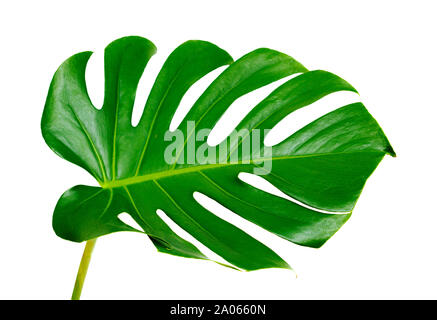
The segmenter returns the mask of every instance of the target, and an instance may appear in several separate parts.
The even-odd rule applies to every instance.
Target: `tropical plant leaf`
[[[135,127],[130,123],[138,83],[146,65],[157,49],[150,41],[139,37],[125,37],[111,43],[105,50],[105,98],[101,109],[94,108],[88,95],[85,80],[85,69],[92,52],[79,53],[66,60],[55,73],[49,91],[41,123],[44,139],[53,151],[63,158],[82,167],[95,177],[101,187],[77,186],[63,193],[55,209],[52,224],[57,235],[68,240],[80,242],[118,231],[137,231],[117,218],[120,213],[127,212],[151,239],[159,251],[189,258],[208,259],[198,248],[175,233],[157,214],[158,209],[163,210],[169,218],[203,244],[234,266],[246,270],[274,267],[289,268],[288,264],[269,248],[240,229],[207,210],[194,199],[193,192],[200,192],[213,199],[242,217],[281,237],[297,244],[312,247],[320,247],[347,221],[366,181],[385,154],[396,155],[380,127],[361,103],[344,106],[316,120],[273,147],[266,157],[267,147],[263,146],[255,153],[242,153],[245,142],[257,128],[262,142],[266,129],[270,129],[287,115],[331,93],[339,91],[356,91],[350,84],[332,73],[318,70],[310,71],[294,59],[282,53],[264,48],[253,51],[234,62],[228,53],[207,41],[188,41],[175,49],[163,66],[150,93],[139,124]],[[192,163],[189,153],[203,151],[189,143],[196,132],[213,127],[231,104],[244,94],[295,73],[302,73],[284,83],[252,109],[236,128],[246,133],[233,141],[226,140],[214,147],[207,148],[207,161]],[[172,118],[185,93],[198,80],[213,70],[225,65],[229,65],[202,94],[178,128],[185,138],[179,141],[165,141]],[[263,177],[296,202],[274,195],[251,186],[237,178],[240,172],[252,173],[256,168],[266,171]],[[163,156],[173,142],[172,161],[166,161]],[[271,160],[271,170],[265,170],[261,164]],[[337,212],[333,214],[320,211]]]

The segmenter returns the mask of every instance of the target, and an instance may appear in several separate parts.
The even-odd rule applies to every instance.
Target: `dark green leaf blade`
[[[136,132],[148,132],[143,139],[131,139],[130,148],[137,152],[131,157],[137,159],[133,169],[136,170],[129,175],[137,176],[155,170],[163,170],[163,164],[162,159],[156,158],[154,154],[164,154],[165,145],[162,138],[167,130],[174,114],[185,93],[198,80],[210,72],[222,66],[227,65],[233,62],[232,57],[224,50],[209,42],[196,40],[198,41],[188,41],[181,45],[173,51],[166,61],[157,77],[146,104],[143,115],[140,121]],[[132,141],[139,140],[140,145],[138,149],[132,147]]]
[[[367,179],[382,159],[385,154],[395,155],[394,151],[377,123],[361,103],[355,103],[338,109],[316,120],[300,130],[273,148],[273,158],[278,160],[272,168],[271,174],[264,177],[288,195],[308,205],[322,210],[347,212],[352,210]],[[291,166],[295,170],[289,170]]]
[[[116,190],[123,195],[126,201],[124,208],[144,230],[147,233],[154,244],[160,252],[167,253],[179,256],[192,258],[207,259],[207,257],[202,253],[192,244],[179,236],[171,230],[167,224],[157,215],[156,211],[159,207],[160,199],[152,183],[143,183],[139,192],[137,189],[140,185],[125,186]],[[144,194],[153,196],[144,198]]]
[[[240,229],[221,219],[216,216],[197,203],[193,197],[193,193],[202,178],[196,173],[195,173],[154,181],[156,185],[167,198],[167,204],[162,203],[163,209],[171,219],[205,245],[229,262],[238,267],[245,270],[254,270],[266,268],[283,268],[290,269],[289,265],[270,249]],[[188,178],[192,183],[191,186],[187,186],[185,182]]]
[[[126,145],[130,145],[135,135],[134,131],[131,125],[132,112],[138,83],[143,72],[149,60],[156,51],[154,44],[148,40],[140,37],[125,37],[112,42],[105,50],[105,94],[104,101],[99,120],[102,125],[99,134],[104,137],[106,144],[101,151],[104,156],[106,166],[110,180],[114,180],[122,175],[125,167],[123,160],[126,161],[125,155],[130,155],[129,150],[126,150]]]
[[[196,189],[200,192],[210,197],[244,218],[281,237],[297,244],[312,247],[321,247],[349,218],[351,214],[328,214],[315,211],[307,208],[283,198],[268,193],[253,187],[245,183],[238,179],[238,173],[245,170],[244,167],[230,167],[226,168],[199,171],[204,179],[196,185]]]
[[[96,178],[102,188],[78,186],[66,191],[56,206],[53,223],[56,233],[63,238],[74,241],[83,241],[116,231],[137,231],[119,220],[118,214],[125,212],[132,216],[152,241],[159,251],[179,256],[200,259],[208,259],[200,250],[173,231],[156,212],[160,209],[181,228],[230,263],[244,270],[253,270],[272,267],[291,268],[275,252],[245,232],[207,210],[194,199],[193,192],[202,193],[249,221],[281,237],[297,244],[312,247],[320,247],[348,220],[367,179],[386,154],[395,156],[393,149],[379,126],[361,103],[342,107],[316,120],[272,148],[272,153],[266,155],[264,145],[258,153],[240,154],[245,140],[257,129],[270,129],[287,115],[316,101],[333,92],[356,90],[344,80],[326,71],[309,71],[293,58],[279,52],[264,48],[253,51],[234,62],[224,50],[206,41],[189,41],[176,48],[166,61],[155,82],[138,126],[131,125],[132,110],[139,79],[156,48],[150,41],[139,37],[126,37],[113,42],[105,49],[105,100],[101,111],[92,106],[86,90],[85,67],[91,53],[87,52],[75,55],[62,64],[52,80],[41,123],[43,135],[48,145],[60,156],[84,168]],[[210,148],[216,155],[205,162],[179,163],[178,159],[185,160],[188,139],[198,130],[212,128],[231,104],[243,95],[294,73],[303,73],[284,83],[254,107],[237,127],[249,133],[240,140],[226,145],[224,158],[219,157],[222,144]],[[227,64],[231,65],[218,76],[198,99],[179,127],[185,138],[177,143],[176,156],[172,162],[165,161],[164,154],[170,143],[164,139],[174,113],[184,95],[193,84],[212,70]],[[258,170],[265,170],[263,177],[287,196],[280,197],[258,189],[238,179],[239,172],[262,174]],[[266,161],[272,161],[271,170],[261,169]],[[187,122],[194,121],[194,128],[188,129]],[[327,212],[344,212],[338,215]],[[193,152],[201,150],[198,145]]]
[[[114,190],[88,186],[78,185],[66,191],[61,197],[56,205],[53,217],[53,227],[56,233],[59,237],[73,241],[80,242],[96,238],[103,235],[119,231],[138,231],[124,223],[116,217],[120,212],[120,205],[114,198]]]
[[[97,122],[98,110],[94,108],[88,96],[85,81],[85,71],[86,65],[91,55],[91,52],[85,52],[74,55],[63,63],[56,72],[50,86],[41,122],[41,127],[43,136],[46,142],[54,152],[63,158],[80,166],[86,170],[91,174],[99,181],[106,181],[106,176],[103,159],[98,147],[103,145],[104,143],[99,134],[100,128]]]

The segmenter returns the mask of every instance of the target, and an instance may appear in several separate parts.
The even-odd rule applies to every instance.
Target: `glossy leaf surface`
[[[126,37],[113,42],[105,49],[105,97],[101,110],[93,106],[88,95],[85,80],[85,71],[90,52],[79,53],[66,60],[55,73],[49,91],[41,123],[43,137],[51,149],[63,158],[82,167],[95,177],[101,187],[77,186],[63,193],[55,209],[52,224],[57,235],[68,240],[80,242],[118,231],[137,231],[117,218],[120,213],[126,212],[140,225],[159,251],[189,258],[209,259],[198,248],[175,233],[156,212],[160,209],[175,223],[232,265],[245,270],[275,267],[289,268],[288,264],[269,248],[242,230],[215,215],[196,201],[192,193],[200,192],[244,218],[279,236],[297,244],[312,247],[320,247],[347,221],[366,181],[385,154],[396,155],[379,126],[361,103],[344,106],[316,120],[273,147],[266,158],[264,145],[257,153],[244,154],[240,151],[255,129],[260,129],[260,141],[264,140],[264,129],[271,129],[287,115],[316,101],[330,93],[355,90],[350,84],[333,74],[321,70],[309,71],[294,59],[282,53],[264,48],[253,51],[234,62],[228,53],[209,42],[189,41],[176,48],[166,61],[157,77],[137,127],[131,124],[132,113],[138,82],[149,60],[157,49],[150,41],[139,37]],[[229,106],[239,97],[277,80],[298,73],[302,73],[284,83],[253,108],[235,129],[248,133],[233,142],[228,139],[209,149],[215,161],[189,162],[190,151],[198,152],[198,145],[192,146],[190,140],[203,129],[212,129]],[[184,95],[193,84],[208,73],[224,65],[229,65],[210,85],[191,108],[179,127],[184,139],[175,144],[172,161],[165,161],[164,155],[171,142],[165,139],[171,120]],[[255,168],[262,170],[262,162],[271,160],[272,168],[262,176],[296,202],[274,195],[249,185],[238,178],[240,172],[253,173]]]

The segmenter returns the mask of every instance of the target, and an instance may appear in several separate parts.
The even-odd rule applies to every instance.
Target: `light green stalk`
[[[83,286],[86,276],[91,257],[92,253],[93,250],[97,239],[93,239],[88,241],[87,240],[85,247],[80,264],[77,275],[72,295],[71,300],[80,300],[80,298]]]

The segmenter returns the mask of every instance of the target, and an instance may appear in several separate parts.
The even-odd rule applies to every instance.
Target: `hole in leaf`
[[[132,126],[136,127],[141,119],[148,97],[158,74],[164,63],[167,56],[166,54],[155,54],[149,61],[140,79],[136,92],[136,96],[133,108],[131,122]]]
[[[319,212],[323,213],[332,214],[341,213],[339,212],[335,212],[327,211],[312,207],[289,196],[283,192],[271,183],[265,179],[257,175],[251,173],[243,172],[239,172],[238,178],[242,181],[258,189],[276,196],[281,197],[297,204],[308,209]],[[345,212],[340,212],[343,213]]]
[[[252,237],[270,248],[281,256],[285,256],[281,254],[281,248],[284,248],[284,241],[287,246],[287,252],[289,249],[289,242],[252,222],[245,219],[215,200],[200,192],[194,192],[193,196],[197,202],[207,210],[221,219],[237,227]]]
[[[97,109],[101,109],[103,105],[104,97],[104,49],[98,50],[92,54],[88,62],[85,73],[85,78],[88,95],[92,103]]]
[[[140,231],[143,230],[137,223],[129,214],[125,213],[121,213],[117,216],[119,220],[120,220],[127,225],[128,225],[133,228]]]
[[[262,87],[248,93],[239,98],[230,105],[215,125],[207,139],[207,143],[211,146],[216,146],[230,135],[232,131],[255,106],[278,87],[287,81],[301,74],[299,73],[281,79]]]
[[[214,260],[225,264],[229,264],[226,261],[195,238],[189,233],[182,228],[176,223],[162,210],[158,209],[156,212],[161,219],[167,224],[172,231],[182,238],[193,244],[196,247],[205,255],[212,260]]]
[[[198,99],[209,86],[228,66],[222,66],[210,72],[204,76],[192,85],[184,95],[174,115],[170,124],[169,130],[172,132],[176,130],[179,126],[191,108]]]
[[[273,127],[266,136],[264,141],[265,145],[270,146],[276,145],[310,123],[328,113],[348,104],[360,101],[358,94],[348,91],[341,91],[332,93],[315,102],[292,113],[286,116]]]

